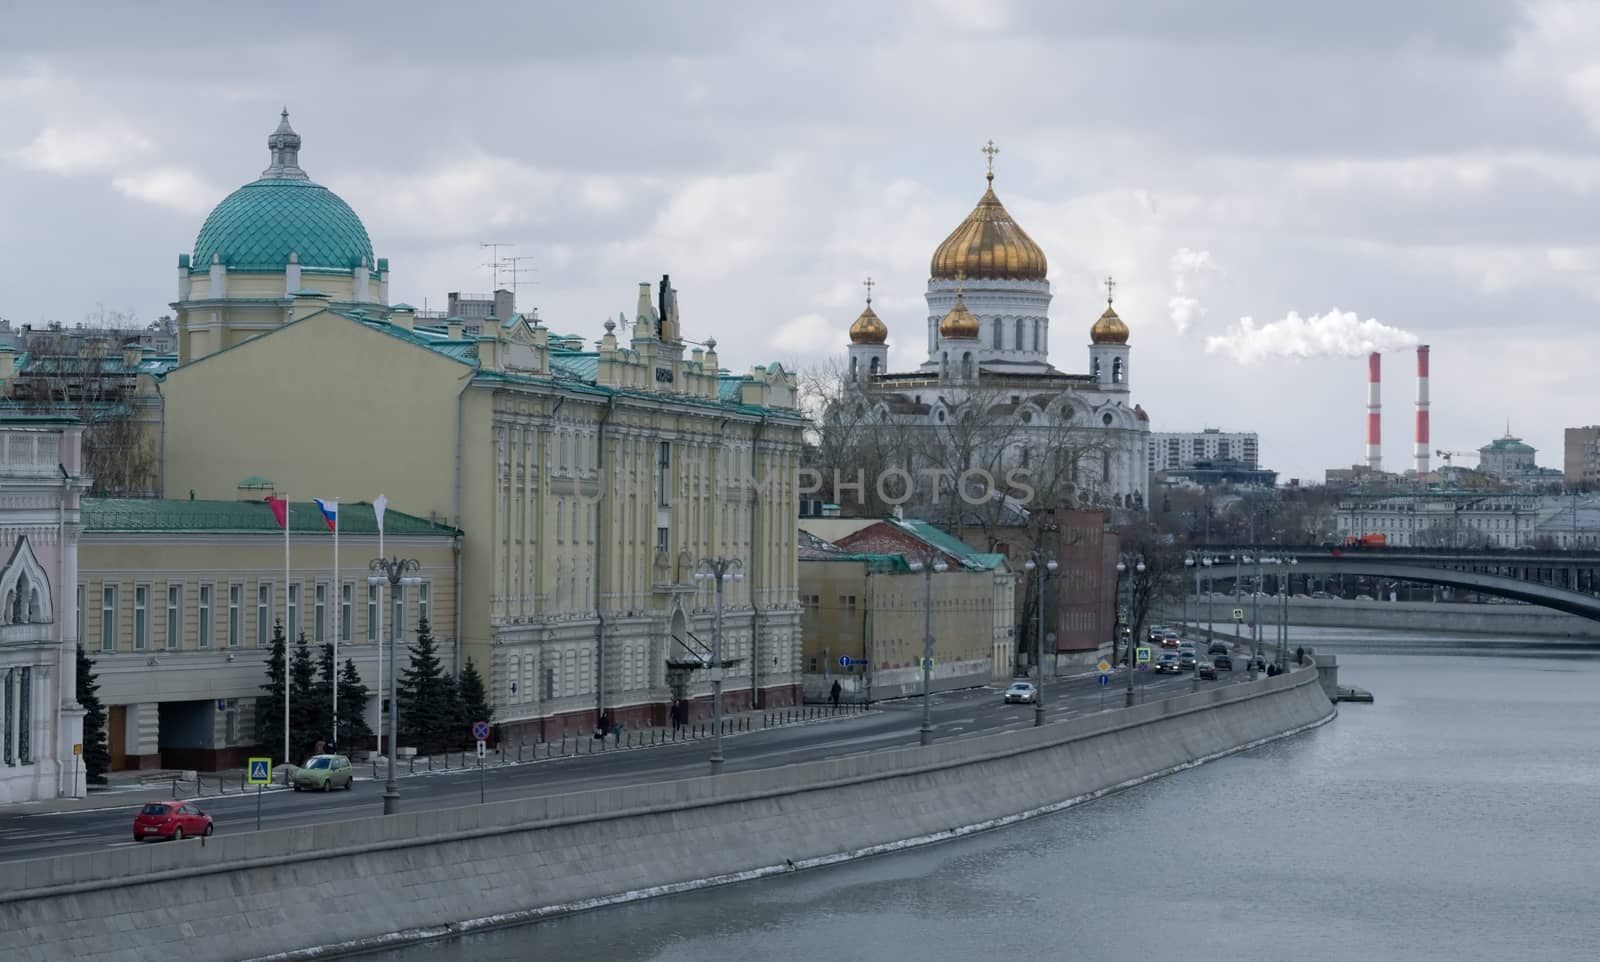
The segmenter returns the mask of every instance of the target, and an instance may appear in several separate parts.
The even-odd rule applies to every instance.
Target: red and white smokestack
[[[1415,469],[1419,478],[1427,474],[1429,470],[1430,440],[1429,435],[1429,345],[1422,345],[1417,348],[1417,374],[1414,458]]]
[[[1380,393],[1381,371],[1381,354],[1374,352],[1369,355],[1369,377],[1368,382],[1366,460],[1368,468],[1374,471],[1382,471],[1381,444],[1381,406]]]

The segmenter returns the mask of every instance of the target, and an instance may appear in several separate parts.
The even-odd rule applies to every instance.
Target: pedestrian
[[[842,693],[842,687],[839,680],[835,679],[832,684],[829,697],[831,705],[835,708],[839,707]]]
[[[1297,647],[1296,654],[1296,661],[1297,665],[1304,665],[1304,657],[1305,651],[1302,645],[1301,647]]]
[[[603,740],[609,728],[609,718],[608,714],[602,711],[597,722],[596,738]]]

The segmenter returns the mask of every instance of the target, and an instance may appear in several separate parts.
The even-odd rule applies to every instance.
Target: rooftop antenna
[[[480,249],[485,248],[491,249],[492,255],[490,263],[482,265],[491,268],[493,280],[493,289],[499,289],[498,275],[503,259],[499,256],[498,251],[501,247],[511,247],[516,245],[510,243],[480,242]]]
[[[536,268],[530,267],[524,268],[519,265],[524,261],[531,261],[535,259],[532,255],[505,257],[502,262],[508,266],[501,268],[511,276],[513,299],[515,301],[518,288],[518,278],[521,273],[536,273]]]

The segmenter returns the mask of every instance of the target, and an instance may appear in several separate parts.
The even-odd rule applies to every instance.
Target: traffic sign
[[[1149,663],[1152,659],[1152,649],[1145,646],[1141,646],[1136,649],[1136,661],[1140,663]]]
[[[486,754],[486,742],[481,739],[477,741],[477,757],[482,760]]]
[[[867,660],[854,658],[848,656],[840,656],[838,664],[842,667],[848,667],[862,665],[867,665]]]
[[[1233,615],[1233,620],[1237,623],[1241,623],[1244,621],[1245,613],[1243,608],[1234,608],[1232,613]]]
[[[485,721],[477,721],[472,726],[472,736],[481,743],[489,737],[490,733],[490,725]]]
[[[1110,676],[1103,673],[1098,675],[1098,684],[1102,687],[1108,686],[1110,682]]]
[[[81,743],[75,743],[73,746],[73,754],[76,756],[81,756],[83,747]]]
[[[1118,609],[1117,619],[1119,623],[1127,623],[1129,620],[1129,610],[1125,607],[1123,607]]]
[[[263,785],[270,784],[271,778],[271,761],[269,757],[249,757],[248,762],[247,783],[253,785]]]
[[[1111,667],[1109,663],[1103,659],[1097,665],[1098,670],[1103,673],[1110,671]]]
[[[932,658],[923,659],[919,658],[918,663],[919,668],[925,668],[930,671],[934,669],[935,665],[935,660]]]

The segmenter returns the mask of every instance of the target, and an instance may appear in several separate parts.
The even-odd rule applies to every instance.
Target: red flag
[[[287,530],[288,516],[288,502],[284,499],[269,496],[264,499],[269,503],[273,514],[280,527]]]

